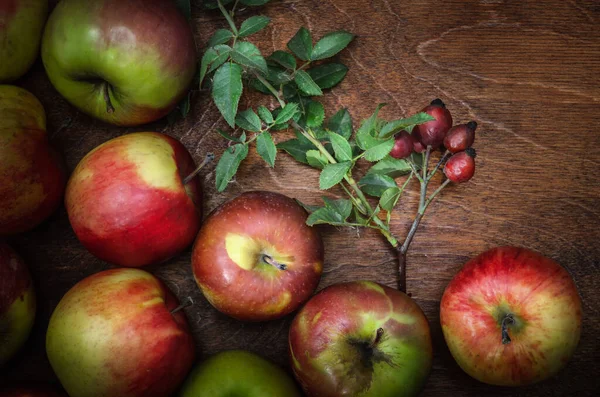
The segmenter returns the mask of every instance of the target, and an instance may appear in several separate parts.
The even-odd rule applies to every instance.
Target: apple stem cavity
[[[181,304],[174,309],[170,311],[170,314],[173,315],[178,312],[185,308],[193,305],[194,303],[194,302],[191,297],[188,296],[186,302]]]
[[[191,173],[183,179],[183,184],[185,185],[189,183],[200,171],[201,169],[209,163],[214,160],[215,157],[213,153],[208,153],[203,161],[200,165],[198,165],[196,169]]]
[[[514,316],[511,314],[507,314],[502,320],[501,326],[502,344],[505,345],[511,343],[511,339],[509,335],[508,330],[509,326],[514,324],[515,323]]]
[[[113,114],[115,110],[111,102],[110,95],[110,84],[105,81],[102,83],[103,87],[103,91],[104,99],[106,103],[107,113]]]
[[[287,265],[278,262],[273,258],[269,255],[263,254],[262,259],[263,262],[272,266],[280,270],[287,270]]]

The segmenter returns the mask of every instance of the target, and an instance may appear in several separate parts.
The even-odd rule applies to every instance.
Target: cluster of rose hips
[[[449,111],[440,99],[435,99],[421,111],[436,119],[416,126],[411,134],[404,130],[400,131],[395,138],[395,144],[390,154],[394,158],[400,159],[409,157],[414,152],[423,153],[429,145],[434,150],[444,146],[448,153],[452,154],[445,164],[444,171],[447,178],[453,182],[459,183],[466,182],[474,176],[476,151],[471,147],[474,141],[477,124],[474,120],[464,124],[452,126],[452,117]]]

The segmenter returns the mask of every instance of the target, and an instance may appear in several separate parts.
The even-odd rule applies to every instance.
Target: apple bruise
[[[17,299],[23,299],[24,294],[31,284],[31,279],[27,267],[20,257],[7,244],[0,242],[0,315],[6,312],[13,302]]]
[[[193,240],[200,226],[200,211],[196,205],[201,202],[199,180],[195,177],[183,188],[181,175],[191,173],[195,168],[193,160],[181,143],[170,137],[155,133],[135,133],[116,138],[98,147],[84,157],[74,172],[67,186],[66,205],[70,221],[78,237],[90,252],[102,259],[112,263],[133,267],[162,262],[189,245]]]
[[[278,318],[294,310],[310,296],[318,283],[322,270],[323,246],[318,232],[305,224],[307,214],[295,201],[282,195],[268,192],[248,192],[226,203],[213,212],[203,224],[193,249],[192,264],[196,281],[211,304],[224,313],[241,320],[260,321]]]
[[[468,262],[447,287],[441,302],[441,325],[449,347],[455,359],[465,372],[487,383],[508,386],[534,383],[556,373],[566,363],[573,353],[579,339],[581,322],[581,303],[576,287],[567,271],[555,262],[527,249],[511,247],[499,247],[486,252]],[[558,352],[557,346],[566,347],[563,352]],[[484,357],[479,356],[481,351],[488,352]]]

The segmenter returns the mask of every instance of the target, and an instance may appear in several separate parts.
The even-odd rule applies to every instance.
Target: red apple
[[[29,230],[36,226],[49,216],[60,205],[64,190],[66,176],[62,161],[49,143],[46,131],[46,119],[43,107],[34,95],[19,87],[0,84],[0,236],[15,234]]]
[[[68,397],[63,393],[58,391],[52,387],[48,385],[38,385],[34,386],[30,385],[24,385],[20,386],[13,386],[0,392],[0,397]]]
[[[185,185],[182,180],[196,168],[190,154],[180,142],[173,138],[159,133],[144,132],[125,135],[111,140],[99,146],[84,157],[73,172],[67,186],[65,203],[71,224],[78,238],[89,251],[101,259],[122,266],[137,267],[166,260],[180,252],[191,244],[200,227],[201,199],[200,181],[196,176]]]
[[[5,243],[0,242],[0,367],[12,357],[27,340],[34,322],[36,307],[36,301],[32,281],[27,267],[20,257]]]
[[[177,299],[159,279],[142,270],[121,268],[101,272],[86,278],[78,283],[65,294],[51,316],[46,337],[46,350],[52,367],[70,397],[116,396],[123,397],[169,397],[184,379],[194,360],[194,342],[183,312],[177,310],[179,305]]]
[[[293,321],[289,333],[289,345],[292,367],[295,375],[309,396],[325,397],[351,396],[372,397],[416,396],[424,385],[432,366],[432,344],[427,319],[417,304],[405,294],[394,289],[368,281],[359,281],[333,285],[319,292],[301,309]]]
[[[487,251],[467,263],[448,285],[442,298],[440,316],[443,333],[451,353],[462,369],[473,377],[483,382],[496,385],[515,386],[530,384],[546,379],[560,370],[572,356],[578,343],[581,329],[581,303],[575,284],[567,271],[554,261],[528,249],[512,247],[501,247]]]
[[[195,278],[204,295],[214,307],[224,313],[240,320],[259,321],[278,318],[292,312],[308,299],[318,284],[322,271],[324,252],[322,241],[316,229],[306,225],[307,212],[293,200],[281,194],[261,191],[245,193],[217,208],[204,223],[194,245],[192,256],[192,266]]]

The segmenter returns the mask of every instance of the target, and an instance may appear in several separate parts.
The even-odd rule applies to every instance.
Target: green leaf
[[[269,109],[262,105],[258,107],[258,114],[263,121],[268,125],[272,124],[274,121],[272,114]]]
[[[379,134],[380,138],[387,138],[395,134],[396,132],[407,129],[416,125],[422,124],[428,121],[435,120],[435,118],[424,112],[420,112],[408,118],[391,121],[382,128]]]
[[[307,152],[315,149],[314,145],[305,142],[298,139],[290,139],[290,140],[277,144],[277,148],[283,150],[293,157],[295,160],[305,164],[309,164],[307,158]]]
[[[356,140],[358,145],[361,149],[366,150],[377,145],[381,143],[381,141],[373,137],[373,135],[376,129],[378,120],[377,117],[379,112],[381,108],[387,104],[379,104],[376,109],[374,113],[367,119],[363,121],[356,134]]]
[[[306,221],[306,225],[313,226],[319,224],[328,224],[336,226],[340,226],[345,224],[345,221],[341,215],[333,209],[325,207],[321,207],[316,210],[310,214]]]
[[[271,0],[240,0],[240,4],[241,3],[248,6],[260,6],[265,4],[269,2]]]
[[[348,69],[345,65],[338,63],[331,63],[329,64],[323,64],[307,70],[307,72],[318,86],[322,89],[327,89],[333,87],[343,80],[347,73]]]
[[[262,126],[261,121],[257,114],[251,109],[246,110],[238,113],[235,122],[239,127],[245,130],[253,132],[260,132]]]
[[[216,187],[219,192],[224,191],[230,181],[236,173],[241,162],[247,157],[248,151],[248,146],[244,144],[238,143],[225,150],[218,163],[216,169]]]
[[[176,0],[175,2],[178,8],[184,15],[189,22],[191,19],[191,9],[190,0]]]
[[[292,79],[291,75],[284,69],[274,66],[268,66],[267,80],[276,86],[290,82]]]
[[[262,56],[259,49],[253,44],[249,42],[243,41],[239,41],[234,45],[234,49],[231,55],[232,59],[236,62],[244,66],[255,69],[266,75],[268,71],[266,61]]]
[[[381,196],[379,203],[382,209],[387,210],[385,211],[391,212],[397,203],[397,202],[401,195],[401,189],[396,186],[395,187],[391,187],[385,190]]]
[[[219,44],[224,44],[231,40],[233,38],[233,34],[230,30],[224,29],[218,29],[209,40],[208,44],[209,48]]]
[[[397,187],[396,181],[390,177],[385,175],[373,174],[366,174],[357,184],[362,188],[363,192],[372,196],[379,197],[383,194],[384,191],[392,187]]]
[[[394,146],[395,142],[394,137],[385,141],[375,146],[371,147],[365,151],[364,158],[368,161],[374,162],[382,159],[389,154]]]
[[[230,62],[222,65],[216,72],[213,81],[212,97],[217,107],[229,125],[234,128],[239,101],[243,91],[242,80],[242,68],[238,65]]]
[[[326,157],[318,150],[308,150],[306,153],[306,158],[308,162],[309,165],[313,167],[318,169],[322,169],[329,163]]]
[[[325,116],[325,112],[324,107],[322,103],[315,101],[311,101],[306,110],[306,125],[312,128],[316,128],[321,126],[324,120]]]
[[[253,16],[244,21],[241,26],[238,33],[238,37],[245,37],[255,33],[261,30],[267,26],[270,22],[270,18],[263,16]]]
[[[340,162],[352,160],[352,150],[350,145],[348,141],[342,136],[333,132],[329,132],[329,138],[333,147],[336,159]]]
[[[290,53],[283,51],[280,50],[273,52],[273,54],[267,58],[268,60],[276,63],[282,66],[287,69],[294,70],[296,67],[296,61],[293,55],[289,54]]]
[[[390,156],[387,156],[372,166],[367,172],[367,174],[374,174],[385,175],[389,176],[393,178],[410,173],[411,172],[411,168],[408,162],[404,159],[396,159]]]
[[[340,182],[348,172],[352,165],[352,161],[340,162],[342,163],[327,164],[322,171],[320,175],[320,190],[326,190],[332,187]]]
[[[338,213],[345,221],[349,217],[352,211],[352,204],[349,200],[345,199],[341,199],[333,200],[327,197],[323,197],[324,202],[326,207],[331,209]]]
[[[287,43],[287,47],[299,58],[302,60],[307,61],[311,59],[312,49],[312,40],[310,32],[305,28],[301,27],[292,39]]]
[[[246,136],[245,132],[242,132],[241,136],[238,138],[239,137],[235,137],[225,132],[220,129],[217,129],[217,131],[220,135],[229,140],[232,141],[240,143],[244,143],[246,140]]]
[[[319,60],[331,57],[345,48],[353,39],[354,35],[345,31],[339,31],[333,32],[327,34],[317,42],[312,52],[311,60]]]
[[[321,88],[316,84],[308,73],[302,70],[296,71],[295,81],[301,91],[310,96],[318,96],[323,95]]]
[[[199,83],[198,82],[199,87],[200,87],[206,75],[216,69],[224,63],[228,58],[231,51],[231,47],[224,45],[217,45],[212,48],[207,49],[201,60]]]
[[[258,135],[256,146],[258,154],[272,167],[274,167],[277,150],[272,137],[268,130]]]
[[[314,212],[322,207],[319,206],[306,204],[297,199],[294,199],[297,203],[305,209],[309,214]]]
[[[343,108],[328,120],[327,127],[328,129],[337,133],[347,139],[350,139],[352,132],[352,122],[350,114],[347,109],[348,108]]]
[[[298,104],[294,103],[288,103],[277,115],[275,120],[275,124],[280,124],[288,122],[289,120],[293,118],[295,114],[299,111],[298,106]]]

